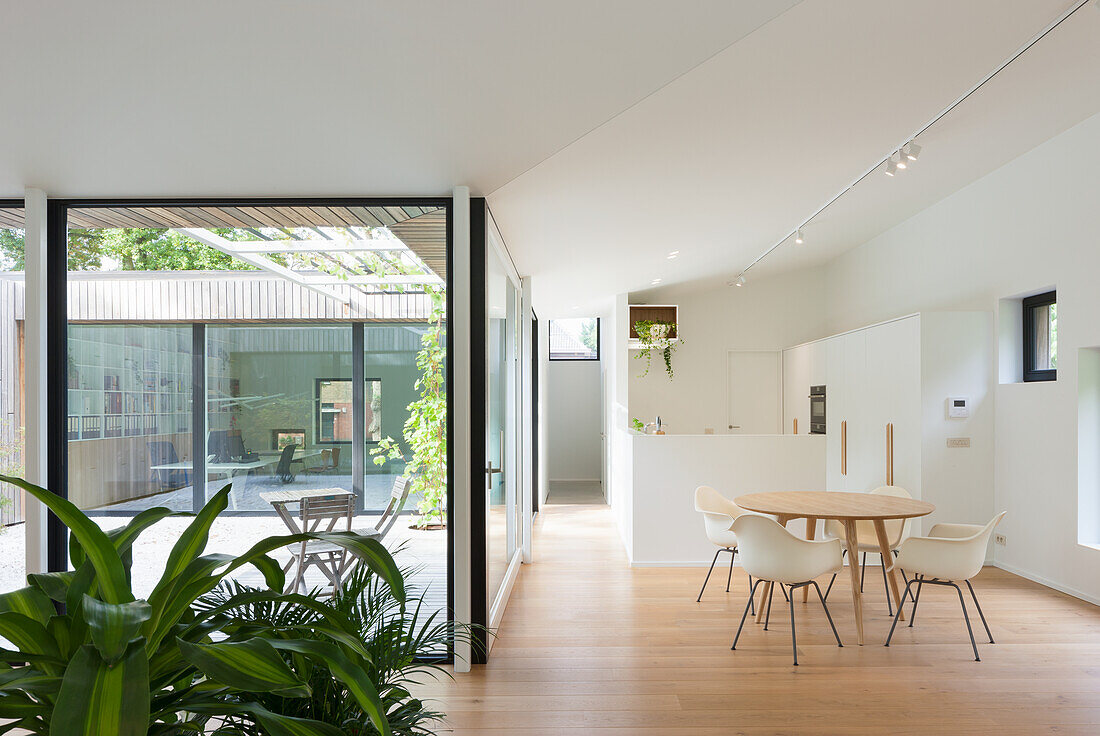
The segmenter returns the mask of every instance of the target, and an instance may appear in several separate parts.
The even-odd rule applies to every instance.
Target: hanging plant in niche
[[[634,329],[641,344],[639,351],[634,359],[645,360],[645,368],[640,377],[646,377],[650,371],[653,355],[658,354],[662,357],[668,377],[671,381],[674,375],[672,364],[672,356],[679,342],[678,338],[673,336],[677,333],[677,326],[675,322],[640,320],[634,323]]]

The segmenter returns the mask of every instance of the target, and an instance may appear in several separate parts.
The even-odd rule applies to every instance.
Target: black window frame
[[[596,323],[596,352],[595,357],[584,358],[566,357],[554,357],[554,353],[550,348],[548,338],[547,345],[547,352],[548,360],[552,362],[599,362],[601,359],[602,340],[601,339],[601,317],[564,317],[560,320],[573,319],[595,319]],[[552,323],[559,320],[553,319],[547,320],[548,330],[548,334]]]
[[[1040,382],[1057,380],[1057,369],[1036,369],[1034,362],[1034,353],[1033,349],[1036,326],[1034,318],[1034,308],[1053,305],[1057,303],[1057,290],[1052,290],[1022,299],[1023,319],[1023,340],[1022,344],[1023,362],[1023,373],[1022,377],[1024,382]]]

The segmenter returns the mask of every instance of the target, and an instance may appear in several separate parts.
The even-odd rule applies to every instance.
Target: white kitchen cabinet
[[[893,424],[893,482],[919,498],[924,498],[951,512],[950,521],[980,521],[980,514],[963,500],[969,497],[989,498],[992,493],[976,493],[976,487],[992,487],[992,410],[984,400],[993,382],[991,314],[983,312],[914,315],[790,348],[784,354],[785,423],[789,432],[792,418],[799,417],[799,432],[808,431],[809,386],[826,385],[826,490],[864,492],[887,483],[887,424]],[[970,397],[973,417],[962,423],[947,418],[943,407],[950,394]],[[971,448],[945,449],[948,436],[968,436],[972,441]],[[847,424],[847,463],[843,463],[841,430]]]

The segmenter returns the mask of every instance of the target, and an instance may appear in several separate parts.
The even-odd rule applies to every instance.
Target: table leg
[[[761,623],[764,618],[764,613],[773,592],[773,583],[767,580],[762,587],[763,591],[761,595],[760,601],[757,607],[756,623]],[[777,520],[779,524],[785,527],[790,518],[781,515],[777,515]]]
[[[848,565],[851,579],[854,611],[857,633],[857,640],[859,645],[863,645],[864,641],[862,599],[860,588],[860,580],[858,560],[858,544],[855,520],[844,520],[848,553]]]
[[[815,540],[817,520],[815,517],[807,517],[806,522],[806,527],[805,538],[810,541]],[[809,586],[802,587],[803,593],[803,601],[804,603],[808,601],[808,594]]]
[[[902,600],[900,593],[893,562],[893,557],[890,550],[889,541],[887,537],[884,522],[881,518],[873,521],[883,561],[888,565],[886,568],[886,574],[891,594],[899,610],[902,611]],[[904,613],[902,612],[899,619],[904,620]]]

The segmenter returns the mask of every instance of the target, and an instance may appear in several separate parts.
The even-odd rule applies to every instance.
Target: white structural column
[[[48,466],[47,450],[48,432],[46,419],[48,398],[46,343],[47,304],[46,299],[47,267],[47,196],[42,190],[25,189],[25,340],[24,345],[25,417],[25,479],[42,487],[47,486]],[[47,571],[46,524],[47,513],[44,506],[28,494],[25,499],[26,573],[38,573]],[[65,390],[62,385],[55,390]]]
[[[452,404],[449,408],[452,418],[453,435],[450,439],[453,461],[453,506],[448,511],[454,547],[453,566],[454,616],[457,623],[472,623],[471,537],[471,484],[472,471],[470,464],[472,441],[470,391],[471,325],[470,298],[471,269],[470,254],[470,197],[468,187],[460,186],[453,189],[451,299],[453,310],[449,320],[449,339],[452,352]],[[468,641],[456,643],[454,668],[456,672],[470,672],[472,652]]]
[[[518,399],[521,405],[518,414],[520,418],[521,454],[520,470],[522,474],[518,484],[520,497],[519,502],[522,524],[521,534],[523,562],[528,563],[532,561],[532,529],[534,482],[531,471],[535,451],[533,425],[531,418],[531,409],[534,403],[532,374],[533,370],[533,344],[532,323],[533,317],[531,276],[521,277],[521,347],[520,362],[521,385]]]

